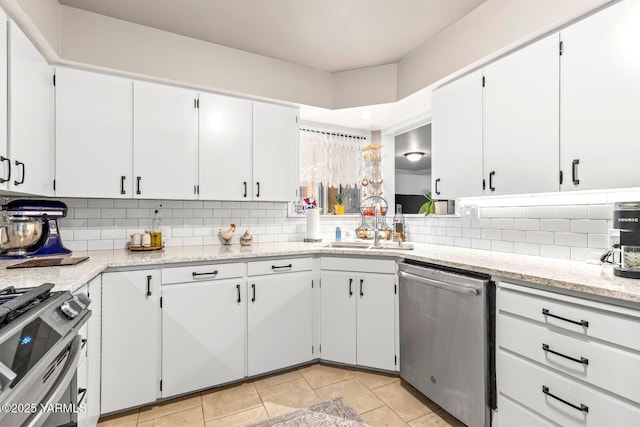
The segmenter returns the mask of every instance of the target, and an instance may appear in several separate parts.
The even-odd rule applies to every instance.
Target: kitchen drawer
[[[392,259],[360,258],[336,257],[322,257],[320,260],[320,266],[321,270],[332,270],[352,272],[383,273],[396,274],[396,261]]]
[[[579,379],[634,401],[640,404],[640,354],[613,347],[603,343],[583,338],[579,339],[559,333],[541,324],[515,317],[502,313],[497,318],[497,335],[496,339],[498,348],[504,348]],[[559,353],[577,360],[571,360],[550,351]],[[543,350],[543,345],[548,346],[547,351]],[[582,357],[586,362],[582,363]]]
[[[312,258],[285,258],[283,259],[276,259],[261,261],[253,261],[248,263],[248,276],[268,275],[302,271],[307,271],[312,269]]]
[[[589,337],[605,341],[635,350],[640,352],[640,312],[633,310],[608,304],[561,295],[501,282],[498,287],[496,304],[499,312],[506,312],[534,320],[563,330],[570,331],[583,337]],[[588,326],[579,324],[581,322],[588,322]],[[544,309],[548,314],[543,314]]]
[[[565,427],[585,426],[590,427],[612,426],[621,427],[636,427],[640,418],[640,407],[630,404],[572,380],[562,375],[508,353],[503,350],[499,350],[497,356],[497,380],[500,394],[507,396],[545,417]],[[547,392],[567,402],[565,403],[544,393],[542,387],[547,387]],[[584,411],[580,409],[582,404],[586,407]],[[568,404],[576,405],[576,409]]]
[[[228,264],[210,264],[193,266],[165,268],[162,269],[162,284],[184,283],[208,280],[216,280],[243,277],[245,270],[245,263],[230,263]]]
[[[544,419],[538,415],[517,403],[509,399],[502,395],[498,396],[497,406],[498,410],[491,425],[497,427],[511,427],[515,426],[520,427],[552,427],[557,425]]]

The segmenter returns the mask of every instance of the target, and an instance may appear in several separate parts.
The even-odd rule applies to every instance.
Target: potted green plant
[[[344,203],[343,205],[345,195],[342,193],[338,193],[334,195],[335,204],[336,202],[335,209],[336,215],[344,215],[345,209]]]
[[[427,200],[420,208],[418,213],[427,216],[435,213],[435,201],[432,197],[431,192],[424,196]]]

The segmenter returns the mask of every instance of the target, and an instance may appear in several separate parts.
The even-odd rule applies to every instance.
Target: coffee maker
[[[67,216],[67,207],[63,202],[48,200],[15,200],[4,205],[0,211],[2,215],[2,223],[0,227],[0,258],[26,258],[42,256],[70,254],[70,250],[64,247],[58,228],[58,219]]]
[[[620,247],[613,250],[612,255],[613,261],[616,265],[613,269],[614,275],[621,277],[632,278],[640,278],[640,202],[619,202],[614,204],[613,228],[619,230],[620,234]],[[620,254],[619,262],[615,260],[616,252]]]

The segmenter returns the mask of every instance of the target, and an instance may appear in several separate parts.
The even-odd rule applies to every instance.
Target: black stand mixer
[[[67,216],[67,206],[62,202],[50,200],[15,200],[4,205],[0,211],[3,217],[3,222],[0,228],[0,258],[25,258],[43,256],[69,254],[70,250],[64,247],[58,228],[58,219]]]

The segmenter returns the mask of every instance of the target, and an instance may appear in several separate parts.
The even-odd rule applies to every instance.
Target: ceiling
[[[428,124],[396,136],[395,139],[395,166],[396,170],[400,169],[407,170],[431,170],[431,124]],[[426,154],[419,160],[415,162],[411,162],[403,155],[408,152],[422,152]]]

